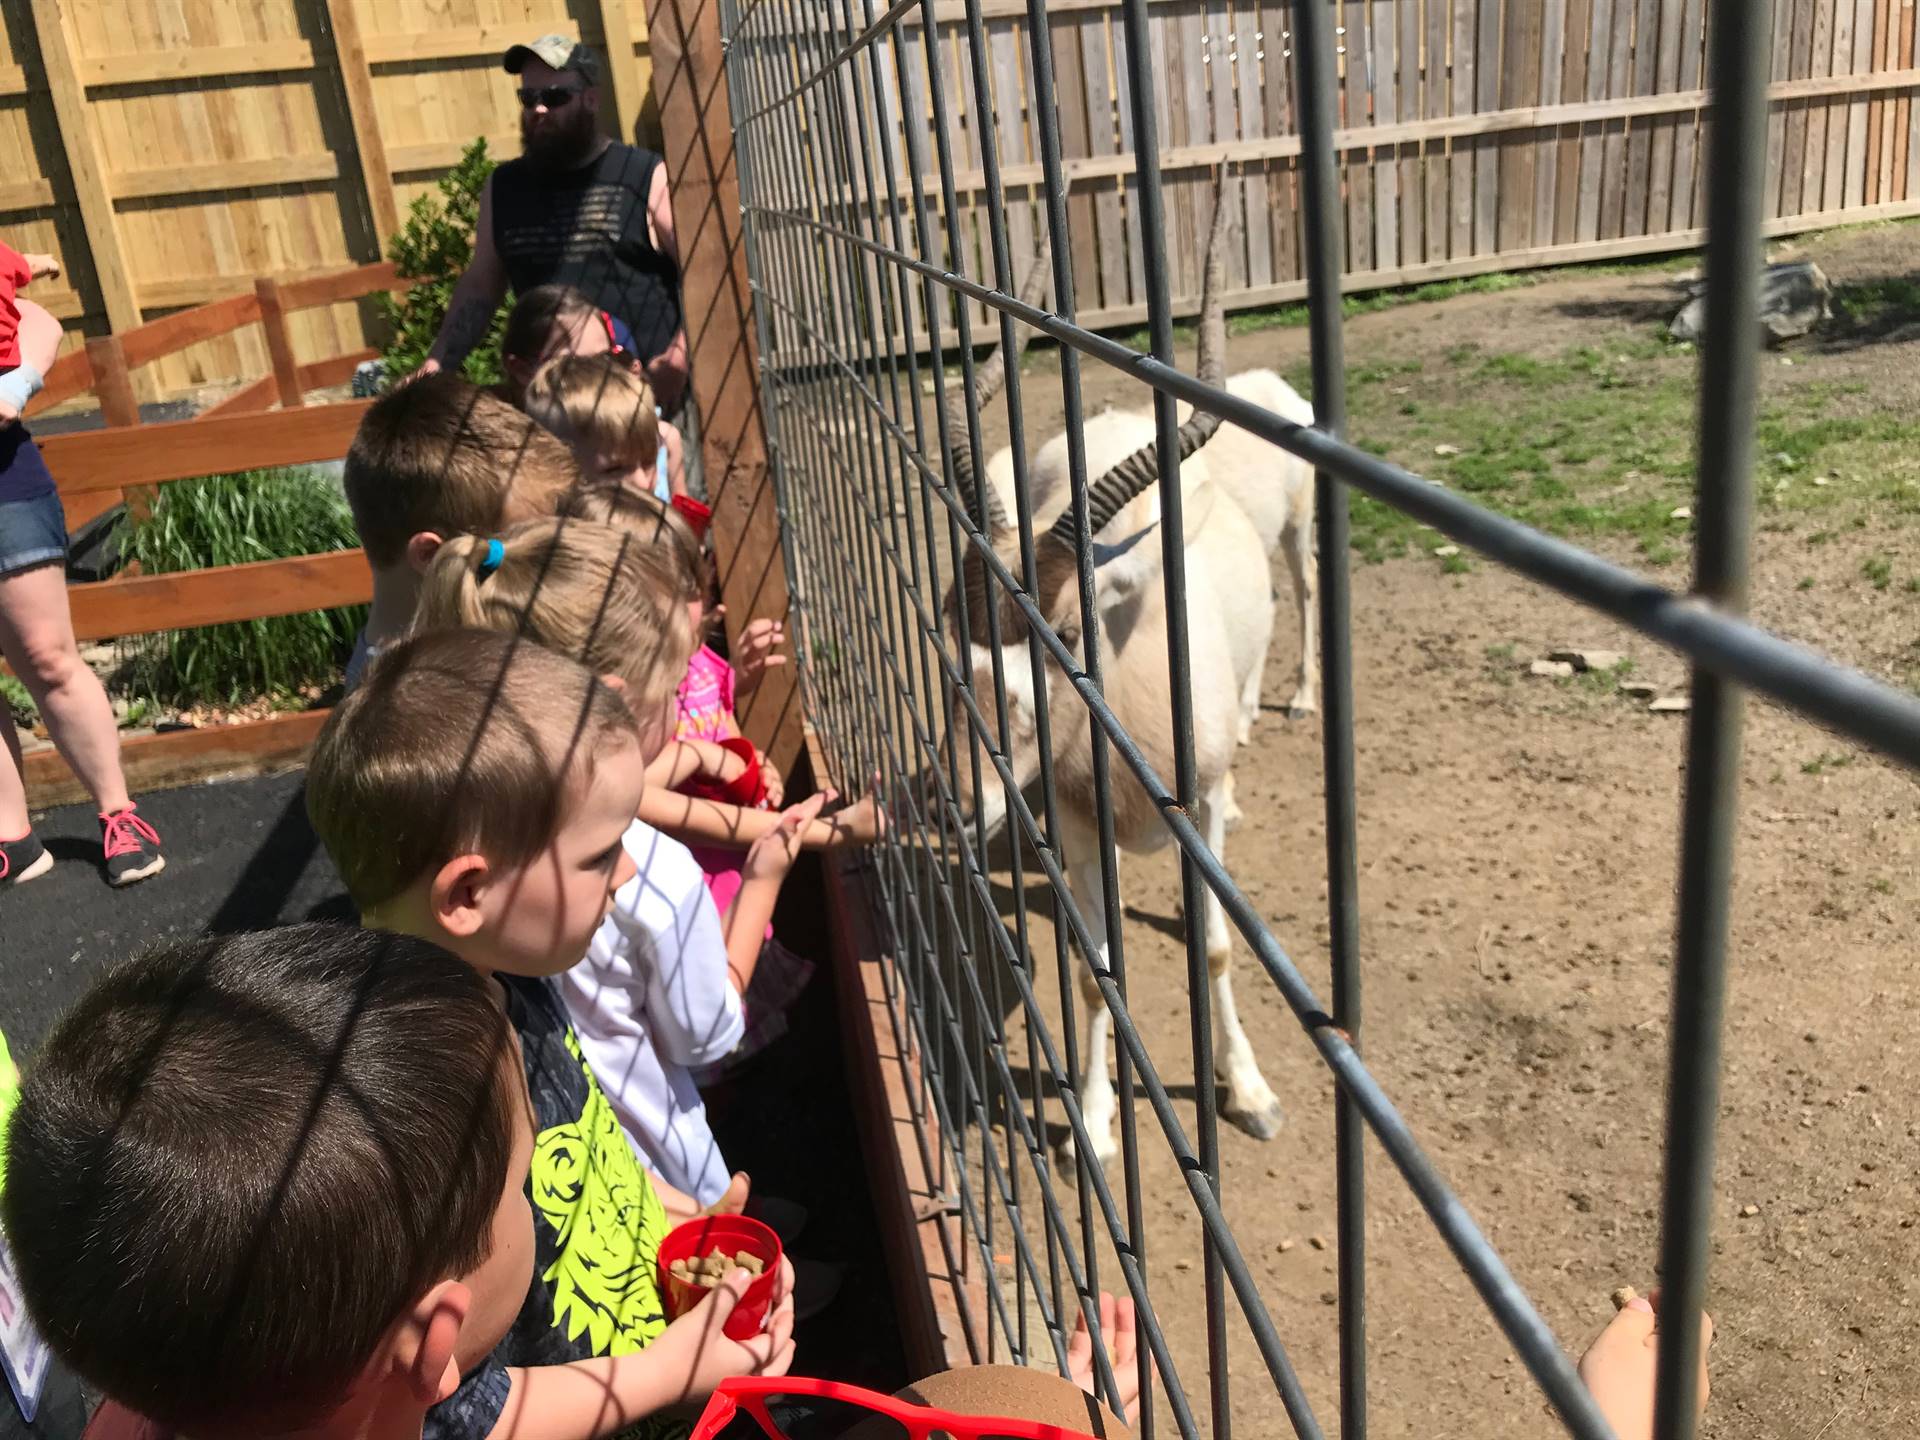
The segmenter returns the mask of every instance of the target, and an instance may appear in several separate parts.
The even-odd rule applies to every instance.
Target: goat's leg
[[[1243,745],[1250,743],[1252,728],[1260,714],[1265,671],[1268,651],[1264,647],[1243,684],[1240,699],[1240,715],[1238,733],[1238,742]]]
[[[1308,487],[1304,505],[1296,505],[1282,537],[1282,543],[1291,576],[1300,627],[1300,660],[1295,694],[1289,704],[1289,713],[1296,716],[1314,712],[1318,708],[1319,676],[1317,592],[1318,581],[1314,542],[1312,490]]]
[[[1115,1133],[1117,1095],[1108,1071],[1113,1019],[1091,969],[1082,969],[1079,979],[1081,997],[1088,1010],[1088,1043],[1079,1084],[1079,1102],[1096,1163],[1103,1167],[1118,1157],[1119,1148]],[[1107,965],[1108,944],[1099,862],[1069,862],[1067,870],[1073,894],[1084,915],[1099,965]],[[1070,1167],[1074,1158],[1072,1137],[1062,1147],[1062,1160]]]
[[[1279,1102],[1262,1076],[1239,1018],[1230,982],[1231,933],[1218,898],[1209,887],[1205,904],[1206,945],[1212,986],[1215,1039],[1215,1079],[1227,1092],[1221,1114],[1256,1139],[1271,1140],[1283,1126],[1283,1113]],[[1225,838],[1225,776],[1202,801],[1202,819],[1207,841],[1216,855],[1222,855]]]

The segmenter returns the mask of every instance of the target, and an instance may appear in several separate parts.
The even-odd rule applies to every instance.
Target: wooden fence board
[[[1869,102],[1863,97],[1855,100],[1847,107],[1847,143],[1844,162],[1845,180],[1841,204],[1848,206],[1866,205],[1867,175],[1876,162],[1868,143]],[[1853,0],[1852,48],[1850,62],[1836,48],[1835,71],[1856,74],[1867,73],[1872,67],[1876,0]]]
[[[76,638],[83,641],[125,637],[370,603],[371,573],[361,549],[350,549],[324,554],[210,568],[174,574],[119,577],[103,582],[69,585],[68,592]]]
[[[291,412],[127,426],[104,430],[47,437],[39,442],[49,467],[58,478],[63,497],[209,475],[341,459],[370,401],[354,401]]]
[[[1451,47],[1451,115],[1458,116],[1474,113],[1477,93],[1476,61],[1477,7],[1483,0],[1453,0],[1453,25]],[[1456,138],[1449,147],[1451,203],[1449,256],[1457,258],[1474,253],[1473,233],[1475,168],[1471,146]]]
[[[1502,53],[1502,7],[1498,0],[1481,0],[1479,13],[1478,54],[1475,102],[1480,112],[1499,108],[1503,73],[1511,58]],[[1474,254],[1490,254],[1498,251],[1499,185],[1500,143],[1483,141],[1475,147]]]
[[[1653,121],[1629,122],[1626,189],[1623,204],[1623,231],[1630,235],[1647,234],[1652,182]],[[1657,93],[1661,0],[1639,0],[1635,9],[1630,92],[1636,95]]]
[[[1536,3],[1512,4],[1506,9],[1501,72],[1501,109],[1522,108],[1541,104],[1544,6]],[[1541,147],[1538,137],[1531,135],[1510,137],[1500,148],[1497,247],[1528,249],[1535,243],[1534,229],[1536,157]]]
[[[1449,0],[1422,0],[1421,115],[1430,120],[1446,116],[1449,104],[1447,57],[1451,17]],[[1437,143],[1423,143],[1421,167],[1424,196],[1422,261],[1431,263],[1445,258],[1449,251],[1448,196],[1449,167],[1444,139]]]
[[[1400,118],[1397,62],[1398,24],[1395,17],[1396,0],[1374,0],[1368,17],[1371,64],[1367,72],[1373,99],[1371,122],[1375,125],[1397,123]],[[1379,268],[1392,268],[1401,263],[1399,228],[1400,195],[1397,146],[1388,145],[1375,149],[1372,173],[1374,191],[1375,265]]]

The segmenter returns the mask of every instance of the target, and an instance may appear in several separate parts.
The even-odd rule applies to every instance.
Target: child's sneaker
[[[40,877],[53,867],[53,857],[30,831],[23,836],[12,840],[0,841],[0,883],[20,884]]]
[[[104,858],[110,883],[116,886],[125,886],[150,877],[164,869],[166,862],[160,847],[160,838],[152,827],[137,815],[135,805],[130,805],[111,814],[100,814]]]

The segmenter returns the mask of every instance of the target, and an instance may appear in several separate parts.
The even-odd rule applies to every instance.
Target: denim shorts
[[[55,562],[64,564],[68,553],[68,540],[64,512],[58,493],[51,490],[26,499],[11,501],[0,500],[0,578],[40,565]]]

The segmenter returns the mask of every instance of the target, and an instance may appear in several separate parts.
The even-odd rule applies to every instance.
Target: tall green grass
[[[147,517],[128,516],[119,535],[123,558],[151,576],[352,548],[359,541],[342,491],[328,476],[310,469],[273,469],[182,481],[161,488]],[[133,692],[170,706],[233,705],[261,698],[287,699],[302,687],[332,682],[366,613],[363,606],[162,633],[132,643],[130,680]]]

